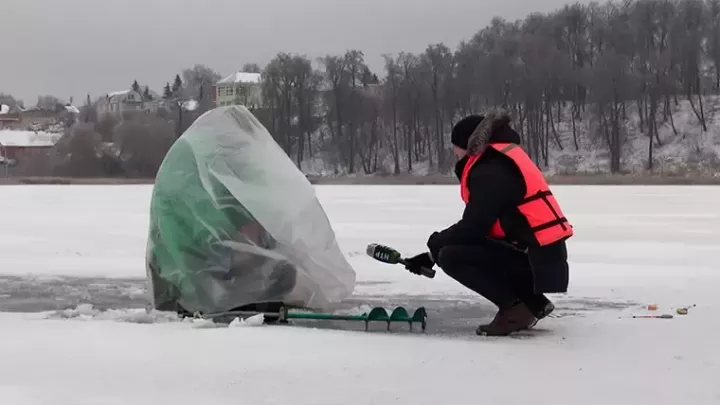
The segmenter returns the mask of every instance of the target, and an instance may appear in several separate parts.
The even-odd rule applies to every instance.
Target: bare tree
[[[175,140],[174,128],[168,121],[145,114],[138,114],[131,119],[122,121],[115,130],[113,140],[114,146],[117,151],[117,157],[121,164],[127,177],[154,177],[165,155]]]
[[[57,97],[50,95],[43,95],[39,96],[36,104],[36,108],[46,111],[55,112],[60,111],[64,109],[64,102]]]
[[[212,100],[211,93],[215,84],[222,78],[219,74],[207,66],[200,64],[195,64],[192,68],[184,69],[182,72],[182,77],[184,84],[184,96],[190,98],[194,99],[201,103],[206,100]]]
[[[77,123],[69,132],[56,146],[53,157],[54,174],[73,177],[89,177],[104,176],[105,172],[103,168],[101,156],[101,135],[96,132],[91,124]]]
[[[252,73],[262,73],[262,69],[259,64],[253,63],[247,63],[243,65],[242,70],[243,72]]]
[[[426,163],[431,172],[448,173],[452,168],[448,135],[454,123],[466,114],[481,113],[491,107],[504,106],[512,112],[514,125],[531,157],[541,166],[552,166],[555,152],[593,149],[606,157],[610,172],[625,172],[631,139],[647,142],[647,170],[655,169],[657,150],[674,136],[689,136],[675,121],[679,104],[689,105],[699,128],[708,132],[715,108],[707,103],[707,96],[720,93],[720,0],[627,0],[571,4],[549,13],[533,13],[515,22],[496,17],[453,50],[441,43],[431,44],[420,54],[404,52],[385,56],[385,65],[380,77],[367,66],[363,52],[357,49],[318,58],[318,68],[304,55],[280,53],[263,68],[255,64],[245,64],[243,71],[262,73],[262,103],[252,109],[299,167],[312,158],[323,158],[337,172],[413,172]],[[175,123],[176,138],[200,114],[187,112],[185,106],[190,98],[208,100],[198,112],[215,107],[206,95],[220,76],[205,65],[196,65],[165,85],[164,101],[170,110],[159,114]],[[146,133],[148,128],[137,123],[102,121],[94,126],[105,142],[133,144],[131,132]],[[132,155],[146,163],[122,166],[133,175],[150,175],[156,161],[138,151]],[[237,93],[242,103],[252,95],[252,88]],[[161,137],[151,149],[162,150],[168,141]],[[89,114],[83,114],[81,121],[92,122]]]

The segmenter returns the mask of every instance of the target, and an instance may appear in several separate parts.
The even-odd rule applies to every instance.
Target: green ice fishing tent
[[[355,273],[339,249],[334,233],[310,183],[262,125],[244,106],[219,107],[202,115],[174,144],[161,164],[152,193],[146,260],[146,268],[154,309],[193,313],[221,312],[253,304],[281,302],[286,305],[323,310],[351,294],[355,283]]]

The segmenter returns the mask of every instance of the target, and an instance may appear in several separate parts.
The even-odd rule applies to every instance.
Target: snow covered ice
[[[404,303],[411,308],[426,304],[430,314],[427,334],[362,332],[327,329],[323,327],[253,326],[255,320],[212,328],[160,314],[144,312],[144,256],[151,186],[0,186],[0,347],[0,403],[13,405],[272,404],[587,404],[720,404],[720,362],[718,289],[720,285],[720,187],[554,187],[566,213],[575,225],[576,235],[569,243],[571,266],[570,293],[553,297],[559,317],[541,321],[535,330],[517,338],[486,338],[473,335],[476,325],[494,315],[492,306],[439,272],[434,280],[411,275],[399,268],[374,261],[364,254],[367,243],[384,243],[410,255],[422,250],[428,234],[457,220],[462,207],[457,186],[317,186],[318,195],[337,233],[339,244],[358,273],[358,284],[349,309],[366,310],[372,306]],[[633,319],[631,315],[674,314],[674,319]],[[696,304],[687,315],[676,315],[675,309]],[[658,311],[646,311],[650,303],[658,305]]]

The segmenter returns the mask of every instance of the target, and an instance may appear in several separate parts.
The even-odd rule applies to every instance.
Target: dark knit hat
[[[471,136],[480,123],[484,120],[484,115],[470,115],[457,122],[452,129],[451,136],[451,143],[459,148],[467,150],[468,148],[469,140]]]

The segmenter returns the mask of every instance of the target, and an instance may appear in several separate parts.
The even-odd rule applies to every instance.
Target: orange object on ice
[[[648,310],[653,311],[658,309],[658,306],[655,304],[649,304],[648,306]]]

